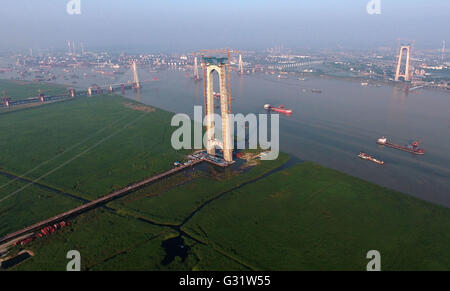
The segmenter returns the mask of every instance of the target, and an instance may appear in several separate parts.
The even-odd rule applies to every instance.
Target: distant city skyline
[[[203,48],[223,47],[227,46],[248,49],[261,49],[278,45],[290,47],[310,49],[339,47],[359,49],[395,45],[398,38],[415,40],[415,46],[428,49],[441,47],[443,40],[450,41],[448,13],[450,9],[450,1],[432,0],[428,1],[408,0],[389,1],[381,0],[381,15],[371,15],[366,12],[366,7],[369,0],[312,1],[290,0],[231,0],[224,2],[205,0],[154,0],[150,1],[130,0],[126,1],[112,0],[81,0],[81,15],[69,15],[65,9],[69,0],[3,0],[0,6],[0,27],[1,34],[0,51],[55,48],[60,49],[67,47],[67,40],[76,41],[79,45],[82,41],[86,49],[104,47],[120,48],[124,50],[188,51]]]

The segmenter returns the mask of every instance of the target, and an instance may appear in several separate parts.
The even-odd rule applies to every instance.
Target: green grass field
[[[267,178],[251,184],[233,192],[205,208],[184,227],[185,231],[193,236],[205,241],[214,248],[235,257],[253,269],[268,270],[365,270],[367,262],[366,253],[373,249],[381,252],[382,270],[448,270],[450,263],[450,233],[445,230],[450,229],[450,210],[445,208],[433,205],[401,193],[390,190],[312,163],[307,162],[274,174]],[[205,269],[215,268],[214,263],[204,266]]]
[[[170,168],[173,161],[182,159],[187,152],[173,150],[170,144],[171,133],[173,129],[170,125],[171,113],[157,109],[153,112],[142,111],[126,107],[125,103],[135,103],[118,96],[98,96],[94,98],[81,98],[65,102],[50,104],[27,110],[18,111],[10,114],[0,114],[0,168],[18,175],[26,174],[29,178],[42,178],[40,182],[89,199],[93,199]]]
[[[38,90],[41,90],[41,93],[49,96],[53,95],[66,94],[68,89],[62,85],[40,83],[24,81],[4,80],[0,79],[0,96],[3,97],[3,92],[5,92],[7,96],[11,97],[11,100],[19,100],[26,99],[32,97],[38,97],[39,95]]]
[[[81,248],[88,260],[83,268],[91,270],[365,270],[367,262],[366,253],[373,249],[380,251],[382,260],[382,270],[447,270],[450,256],[448,248],[450,234],[444,231],[450,227],[450,211],[446,209],[309,162],[305,162],[273,173],[263,179],[255,180],[257,167],[239,176],[250,182],[229,192],[202,208],[181,228],[196,240],[183,236],[186,246],[190,247],[189,255],[183,263],[178,256],[169,266],[161,264],[165,254],[161,244],[165,239],[176,236],[177,231],[167,227],[161,227],[139,221],[137,216],[122,211],[124,207],[116,214],[100,209],[86,213],[76,219],[71,230],[31,244],[29,248],[37,254],[35,258],[17,266],[12,270],[60,269],[67,261],[60,250]],[[188,199],[182,199],[178,196],[168,196],[174,204],[173,212],[187,215],[188,211],[176,204],[184,205]],[[188,183],[172,187],[187,196],[194,195]],[[208,187],[219,187],[227,183],[210,178]],[[158,196],[163,196],[171,191],[161,191],[158,195],[145,198],[151,200]],[[45,257],[52,252],[58,255],[50,259]],[[259,170],[267,173],[270,167],[263,167]],[[229,177],[227,182],[232,183],[234,177]],[[205,182],[200,178],[199,185]],[[231,188],[224,186],[223,191]],[[148,201],[140,200],[143,205]],[[161,211],[156,207],[155,212]]]
[[[27,182],[17,181],[12,181],[8,178],[0,175],[0,237],[30,225],[41,220],[51,217],[65,211],[81,205],[81,202],[67,196],[63,194],[44,189],[36,185],[32,185],[10,198],[3,200],[6,197],[18,189],[20,189],[27,185]]]
[[[80,216],[72,222],[70,226],[55,233],[50,236],[37,240],[28,248],[35,252],[36,256],[21,264],[14,267],[14,270],[44,270],[65,271],[68,261],[65,256],[69,250],[77,250],[81,253],[82,267],[83,270],[95,269],[100,264],[122,254],[126,254],[139,246],[152,245],[147,251],[153,254],[158,262],[164,258],[164,253],[159,248],[162,240],[166,237],[171,235],[170,229],[155,227],[149,224],[138,221],[134,218],[124,217],[102,209],[98,209]],[[125,262],[120,268],[127,268],[127,264],[132,262]],[[153,241],[160,242],[155,245],[152,243]]]
[[[26,249],[31,249],[37,256],[11,269],[13,270],[62,270],[67,262],[64,251],[74,249],[79,250],[86,260],[83,264],[85,270],[189,270],[200,269],[215,261],[219,269],[233,269],[246,270],[246,267],[214,249],[183,236],[186,246],[191,247],[191,252],[184,262],[178,257],[171,263],[167,265],[161,264],[166,254],[161,244],[166,239],[177,236],[178,232],[170,227],[158,226],[140,221],[140,217],[153,219],[153,214],[157,216],[166,211],[170,213],[165,218],[176,223],[180,223],[196,209],[208,200],[226,191],[259,177],[283,165],[288,159],[288,155],[282,154],[278,161],[262,161],[261,165],[238,175],[222,174],[219,179],[215,176],[205,176],[199,179],[194,175],[192,183],[196,187],[186,189],[184,184],[177,185],[175,181],[182,182],[186,176],[182,173],[143,189],[147,195],[143,196],[136,192],[106,206],[110,208],[117,209],[116,213],[102,209],[93,210],[81,215],[74,220],[70,229],[59,232],[43,239],[39,239],[28,245]],[[128,201],[136,201],[147,211],[144,215],[127,207]],[[164,198],[166,202],[159,202],[158,197]],[[194,190],[203,189],[195,194]]]
[[[213,167],[209,166],[212,172],[207,173],[199,170],[190,178],[177,176],[170,178],[166,181],[158,183],[142,189],[130,195],[111,203],[111,207],[126,211],[156,222],[164,224],[179,225],[193,212],[205,202],[247,182],[260,177],[272,170],[281,166],[289,160],[289,156],[282,152],[276,161],[262,161],[260,165],[251,169],[245,173],[241,170],[229,171],[229,168],[223,173],[214,173]],[[160,187],[166,184],[173,187]]]

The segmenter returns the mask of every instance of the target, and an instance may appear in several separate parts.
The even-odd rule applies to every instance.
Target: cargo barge
[[[378,145],[379,144],[382,145],[396,149],[400,150],[419,155],[424,155],[425,151],[422,149],[417,146],[419,146],[419,142],[418,141],[414,141],[411,145],[403,146],[388,142],[387,139],[388,138],[382,137],[377,140]]]
[[[284,105],[280,105],[279,107],[274,107],[269,104],[265,104],[264,107],[264,109],[271,111],[273,111],[285,114],[290,115],[292,114],[292,110],[290,109],[285,108]]]
[[[365,153],[361,152],[360,153],[358,156],[359,157],[362,159],[368,160],[378,164],[380,165],[384,165],[385,162],[374,158],[371,156]]]

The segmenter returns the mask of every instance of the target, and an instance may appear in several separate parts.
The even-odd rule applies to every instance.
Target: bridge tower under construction
[[[231,102],[229,84],[229,58],[207,57],[203,56],[202,61],[202,65],[204,74],[205,96],[206,126],[207,152],[212,155],[215,155],[215,147],[218,146],[223,150],[224,159],[228,162],[234,161],[232,155],[233,151],[231,127],[229,113],[231,113]],[[214,112],[214,99],[216,96],[220,97],[220,106],[222,125],[222,141],[218,141],[215,136],[214,127],[215,129]],[[218,94],[214,92],[214,72],[218,72],[220,92]]]

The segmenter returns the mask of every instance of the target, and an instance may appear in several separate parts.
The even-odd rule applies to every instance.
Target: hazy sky
[[[86,48],[103,47],[118,47],[181,51],[202,48],[214,48],[227,46],[243,49],[264,48],[282,44],[289,47],[334,48],[340,45],[346,47],[365,48],[373,46],[393,46],[398,38],[414,39],[416,47],[433,48],[440,47],[444,38],[450,46],[450,0],[381,0],[381,15],[369,15],[365,9],[369,0],[228,0],[224,1],[212,0],[81,0],[81,15],[69,15],[66,11],[66,6],[69,0],[0,0],[0,50],[22,48],[64,48],[67,40],[83,41]]]

